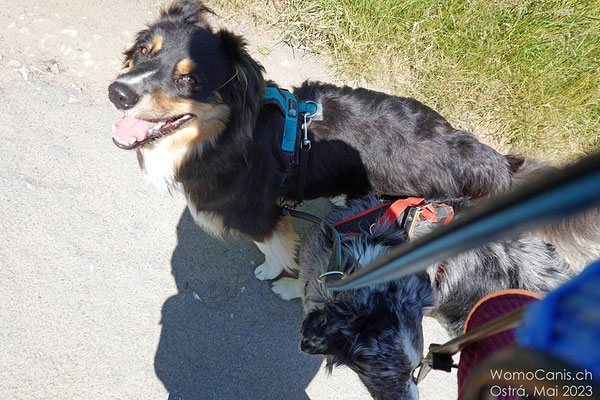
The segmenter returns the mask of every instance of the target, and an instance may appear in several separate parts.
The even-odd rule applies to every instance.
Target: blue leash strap
[[[302,114],[306,114],[313,115],[317,112],[318,108],[317,104],[311,101],[299,101],[293,94],[286,90],[278,88],[274,86],[267,86],[266,91],[265,100],[269,102],[276,101],[283,112],[285,117],[285,124],[281,147],[284,152],[294,153],[296,145],[298,126],[298,117]]]
[[[387,281],[396,280],[423,270],[432,264],[480,246],[486,243],[536,228],[600,205],[600,152],[584,158],[575,164],[559,170],[553,170],[537,179],[533,180],[525,186],[488,201],[470,209],[447,225],[435,230],[429,234],[412,242],[405,243],[393,249],[389,253],[362,269],[334,282],[327,282],[328,288],[335,291],[347,290]]]

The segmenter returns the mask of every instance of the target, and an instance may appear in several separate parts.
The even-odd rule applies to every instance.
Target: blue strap
[[[301,101],[298,105],[299,114],[306,113],[310,115],[314,115],[317,112],[318,108],[317,104],[313,102],[309,102]]]
[[[266,87],[266,93],[265,100],[273,99],[277,100],[285,116],[285,124],[281,147],[283,151],[293,153],[295,148],[297,128],[298,126],[298,103],[294,95],[286,90],[279,90],[274,87]]]
[[[286,90],[271,86],[267,86],[266,89],[265,101],[270,101],[275,100],[285,116],[285,124],[281,147],[283,151],[293,153],[295,149],[298,125],[298,116],[303,113],[313,114],[317,112],[317,107],[315,103],[300,102],[293,94]]]

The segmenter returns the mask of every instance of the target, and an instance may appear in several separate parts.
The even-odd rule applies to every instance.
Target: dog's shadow
[[[169,399],[177,400],[234,399],[307,399],[305,389],[321,365],[321,358],[302,354],[299,349],[299,334],[302,317],[300,300],[283,301],[270,290],[270,283],[258,281],[253,274],[253,269],[264,259],[254,244],[247,240],[223,242],[213,238],[197,227],[187,209],[183,213],[177,226],[178,244],[172,255],[172,270],[179,293],[165,301],[162,311],[162,332],[155,358],[155,372],[170,394]]]

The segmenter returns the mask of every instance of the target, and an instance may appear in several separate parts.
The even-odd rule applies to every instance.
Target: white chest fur
[[[167,193],[179,192],[184,194],[191,214],[195,222],[202,228],[209,233],[217,237],[222,238],[226,230],[221,217],[213,213],[198,210],[198,209],[190,197],[185,191],[182,183],[177,181],[175,177],[177,171],[181,164],[191,152],[200,150],[197,145],[192,148],[185,145],[175,147],[172,137],[167,137],[149,148],[140,149],[143,160],[144,173],[147,181],[162,192],[169,192]]]
[[[174,149],[172,136],[159,141],[151,147],[140,149],[141,155],[143,159],[143,171],[148,182],[162,192],[183,191],[182,185],[175,180],[176,171],[184,160],[189,151],[185,146]]]

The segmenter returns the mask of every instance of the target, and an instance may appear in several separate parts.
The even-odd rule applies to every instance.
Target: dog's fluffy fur
[[[161,12],[161,17],[147,29],[138,33],[135,44],[125,53],[127,71],[119,76],[109,88],[109,98],[130,120],[144,124],[167,123],[135,135],[124,134],[117,123],[114,139],[119,147],[137,150],[140,164],[151,182],[168,191],[183,191],[196,222],[208,231],[220,237],[233,233],[246,235],[255,241],[266,256],[266,262],[254,271],[260,279],[274,278],[284,269],[295,269],[295,245],[297,237],[281,213],[277,200],[289,198],[296,190],[297,176],[294,172],[287,178],[285,188],[280,185],[286,165],[280,151],[284,119],[276,107],[263,104],[265,85],[262,66],[249,56],[243,39],[226,30],[213,31],[205,16],[211,11],[199,1],[181,0]],[[353,198],[370,192],[380,195],[434,197],[439,196],[481,198],[509,189],[513,179],[518,179],[523,159],[511,156],[506,157],[480,142],[470,133],[454,128],[436,112],[413,99],[397,97],[363,89],[354,89],[306,81],[293,91],[300,100],[310,100],[323,104],[323,120],[312,122],[309,131],[312,147],[309,154],[305,199],[345,194]]]
[[[571,266],[575,271],[580,271],[591,262],[600,259],[600,208],[596,207],[554,224],[546,226],[533,233],[543,240],[553,244],[558,252]],[[544,174],[552,173],[556,168],[547,164],[528,159],[523,159],[517,174],[513,176],[512,186],[516,188],[525,185],[530,181]],[[581,205],[573,203],[572,208],[577,209]]]
[[[517,288],[531,291],[544,295],[573,275],[572,269],[556,252],[553,246],[532,235],[522,235],[512,239],[491,243],[447,260],[444,264],[442,277],[437,279],[439,264],[431,265],[424,274],[408,276],[396,281],[340,292],[328,291],[318,280],[319,275],[326,272],[332,243],[322,230],[315,229],[304,244],[300,254],[300,285],[305,316],[302,327],[301,349],[308,353],[325,355],[329,366],[346,364],[357,373],[375,399],[417,399],[416,385],[411,379],[411,372],[419,363],[423,350],[422,321],[424,307],[432,309],[432,315],[439,320],[452,337],[461,333],[470,309],[484,296],[502,289]],[[342,235],[342,268],[362,268],[386,253],[390,248],[406,241],[406,233],[394,227],[379,225],[372,233],[364,232],[363,236]],[[349,206],[335,209],[327,218],[333,223],[380,204],[373,196],[349,202]],[[413,239],[420,237],[436,227],[430,222],[420,222],[415,228]],[[447,202],[459,209],[464,202],[460,200]]]

